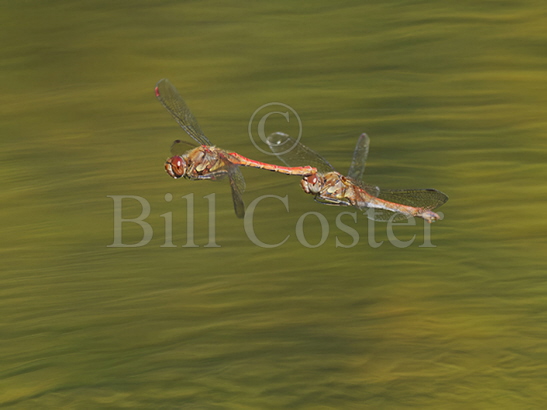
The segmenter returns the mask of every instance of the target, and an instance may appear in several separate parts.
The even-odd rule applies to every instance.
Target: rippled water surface
[[[367,409],[493,409],[542,408],[547,400],[547,290],[546,267],[547,93],[546,14],[543,2],[317,2],[302,6],[287,2],[230,3],[226,2],[135,2],[129,7],[116,2],[28,1],[0,5],[0,74],[2,80],[0,133],[2,234],[0,284],[0,408]],[[429,227],[372,225],[356,210],[322,206],[300,191],[299,179],[246,168],[246,204],[258,203],[248,224],[234,216],[228,184],[169,179],[162,167],[172,140],[186,137],[153,96],[153,86],[166,76],[180,89],[209,138],[220,146],[262,161],[276,161],[253,146],[248,135],[249,118],[262,105],[278,101],[295,109],[302,122],[302,141],[346,172],[358,134],[366,131],[372,140],[366,181],[387,188],[435,187],[450,195],[442,220]],[[149,242],[139,247],[114,248],[114,196],[137,195],[151,210],[145,221],[154,232]],[[136,244],[143,239],[143,227],[128,221],[123,226],[123,244]],[[143,206],[134,199],[125,199],[122,208],[124,218],[138,218]],[[295,124],[273,114],[267,130],[293,132]]]

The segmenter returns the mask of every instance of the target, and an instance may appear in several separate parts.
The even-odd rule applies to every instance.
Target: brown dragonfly
[[[267,138],[267,142],[272,152],[286,164],[292,166],[301,163],[308,164],[317,168],[319,172],[304,177],[301,181],[301,186],[305,192],[314,196],[316,201],[327,205],[352,206],[361,209],[368,209],[367,215],[369,219],[377,221],[401,221],[411,217],[420,217],[430,223],[442,218],[432,210],[444,204],[448,199],[447,195],[435,189],[383,189],[363,183],[361,179],[364,172],[370,141],[368,135],[362,134],[359,138],[354,153],[352,162],[347,177],[340,174],[322,157],[314,151],[283,133],[274,133]]]
[[[269,164],[250,159],[233,152],[229,152],[213,146],[209,139],[203,133],[196,119],[175,87],[166,79],[161,79],[155,87],[155,94],[157,98],[173,117],[184,131],[199,144],[199,146],[185,141],[175,140],[171,147],[171,156],[165,163],[166,172],[172,177],[177,179],[182,177],[193,180],[216,180],[228,177],[230,183],[235,212],[238,218],[242,218],[245,213],[245,207],[242,197],[245,187],[245,182],[238,166],[245,166],[263,169],[284,174],[304,176],[316,173],[316,169],[308,166],[286,167]]]

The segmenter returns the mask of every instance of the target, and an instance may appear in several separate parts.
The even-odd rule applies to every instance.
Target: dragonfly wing
[[[245,206],[244,202],[242,198],[242,194],[245,189],[245,182],[242,174],[237,166],[229,166],[228,169],[228,173],[232,195],[235,213],[238,218],[243,218],[245,214]]]
[[[437,208],[444,204],[448,200],[448,196],[442,192],[434,189],[403,189],[399,190],[381,189],[377,197],[384,200],[404,205],[432,210]]]
[[[364,215],[366,215],[368,219],[379,222],[387,222],[389,221],[394,222],[398,222],[407,221],[409,217],[402,213],[389,210],[385,209],[369,207],[362,205],[364,206],[354,206],[358,209],[364,211]]]
[[[379,222],[386,222],[391,220],[393,222],[400,222],[408,220],[408,216],[404,214],[387,210],[381,209],[363,207],[359,209],[366,210],[366,215],[368,219]]]
[[[180,140],[175,140],[171,146],[170,151],[171,155],[174,156],[180,156],[184,154],[188,151],[194,148],[196,148],[196,145],[192,143],[186,141]]]
[[[377,197],[380,193],[381,192],[379,186],[367,185],[363,183],[358,184],[370,195]]]
[[[307,165],[317,168],[319,172],[323,173],[335,171],[329,162],[317,153],[286,134],[278,132],[276,132],[267,137],[267,143],[271,151],[284,163],[290,167],[304,166]]]
[[[353,155],[352,161],[348,173],[348,177],[352,179],[354,183],[358,184],[362,188],[369,194],[377,197],[380,191],[379,187],[367,184],[361,181],[363,176],[369,151],[370,139],[367,134],[363,133],[358,139]]]
[[[162,79],[156,84],[155,91],[155,95],[162,105],[167,109],[184,131],[201,145],[212,145],[208,138],[203,133],[196,119],[193,115],[178,91],[176,89],[167,79]]]
[[[348,179],[351,179],[352,183],[358,186],[364,190],[370,195],[377,197],[380,193],[380,187],[368,184],[367,184],[360,180],[356,180],[351,178]]]
[[[353,158],[348,172],[348,176],[356,181],[360,181],[362,178],[364,173],[366,162],[368,156],[370,140],[367,134],[364,133],[359,136],[353,155]]]

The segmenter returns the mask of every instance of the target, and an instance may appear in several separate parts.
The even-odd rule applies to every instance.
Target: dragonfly
[[[430,223],[442,218],[433,210],[444,204],[448,199],[447,195],[435,189],[381,189],[376,186],[365,184],[362,180],[368,154],[370,141],[369,137],[363,133],[358,139],[347,176],[341,174],[335,170],[329,162],[317,153],[284,133],[277,132],[267,137],[267,142],[272,152],[287,165],[295,165],[299,163],[305,163],[317,168],[319,172],[305,176],[301,181],[301,186],[305,193],[313,195],[316,201],[327,205],[352,206],[361,210],[365,210],[368,218],[377,221],[403,221],[410,217],[419,217]]]
[[[245,189],[245,181],[238,166],[245,166],[263,169],[284,174],[304,176],[318,172],[315,168],[307,166],[291,167],[285,167],[252,160],[236,153],[223,150],[214,146],[202,131],[196,119],[179,93],[169,80],[163,79],[156,84],[155,93],[156,97],[172,116],[180,126],[198,145],[182,140],[175,140],[171,147],[171,156],[165,161],[165,169],[168,174],[175,179],[184,178],[192,180],[219,180],[227,177],[230,183],[234,209],[237,217],[243,218],[245,213],[245,207],[242,195]]]

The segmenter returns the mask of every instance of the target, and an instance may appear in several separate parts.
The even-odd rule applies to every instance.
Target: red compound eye
[[[166,172],[172,177],[176,179],[182,177],[185,173],[186,167],[186,163],[182,157],[178,156],[173,156],[166,161],[165,166]]]
[[[316,194],[321,191],[321,181],[317,175],[318,174],[313,174],[311,175],[305,176],[301,181],[301,186],[303,190],[307,193]]]
[[[172,163],[174,167],[179,168],[183,165],[183,162],[181,157],[176,156],[172,158]]]

